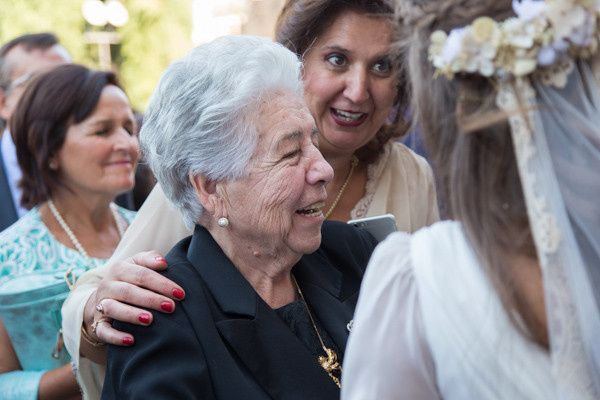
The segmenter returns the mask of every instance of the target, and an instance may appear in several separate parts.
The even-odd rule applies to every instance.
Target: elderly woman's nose
[[[333,180],[333,169],[329,163],[327,162],[319,151],[315,149],[315,154],[313,158],[311,163],[310,168],[307,174],[307,181],[309,184],[328,183]]]
[[[369,90],[369,79],[368,72],[363,68],[359,66],[356,66],[348,71],[346,76],[345,83],[344,96],[353,102],[359,104],[365,102],[370,97]]]

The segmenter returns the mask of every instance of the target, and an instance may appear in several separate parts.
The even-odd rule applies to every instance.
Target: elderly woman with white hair
[[[282,46],[263,39],[239,36],[222,38],[199,47],[167,69],[153,95],[141,134],[142,145],[149,163],[168,199],[181,210],[187,223],[195,226],[194,234],[175,245],[165,258],[170,268],[163,274],[185,290],[186,297],[172,314],[157,314],[149,327],[115,321],[115,327],[132,333],[136,339],[135,346],[109,346],[106,376],[102,395],[104,399],[178,398],[183,399],[288,399],[295,398],[328,399],[339,397],[341,363],[364,268],[376,243],[373,238],[340,222],[324,222],[325,185],[332,180],[333,170],[318,150],[318,132],[303,99],[298,57]]]

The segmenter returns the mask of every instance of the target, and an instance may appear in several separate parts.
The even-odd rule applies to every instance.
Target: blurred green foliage
[[[182,56],[192,47],[191,38],[192,25],[191,16],[191,0],[121,0],[129,12],[129,21],[125,26],[117,30],[121,38],[121,44],[112,48],[113,65],[127,91],[134,108],[143,111],[152,92],[162,72],[172,61]],[[84,32],[97,29],[86,24],[81,12],[82,0],[0,0],[0,44],[22,34],[34,32],[51,31],[58,35],[62,44],[69,50],[75,62],[94,68],[98,68],[98,56],[97,45],[85,43]]]

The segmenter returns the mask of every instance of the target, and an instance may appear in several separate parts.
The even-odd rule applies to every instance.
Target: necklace
[[[91,266],[96,266],[96,264],[88,254],[79,241],[71,229],[65,221],[62,216],[57,209],[50,198],[47,203],[52,214],[63,230],[69,238],[77,251],[87,262]],[[110,208],[118,230],[119,238],[123,236],[125,229],[121,222],[121,221],[113,204],[111,204]]]
[[[311,312],[300,288],[296,280],[295,276],[291,276],[298,292],[305,306],[308,315],[314,330],[318,338],[322,348],[326,355],[327,356],[319,356],[318,361],[321,366],[327,373],[337,386],[341,389],[340,376],[341,378],[342,368],[338,361],[336,352],[332,349],[326,347],[318,330]]]
[[[340,188],[336,197],[332,204],[328,210],[325,215],[325,219],[329,218],[332,213],[337,205],[343,194],[349,182],[355,168],[359,162],[358,158],[354,154],[351,160],[351,164],[350,169],[346,178],[344,182]]]

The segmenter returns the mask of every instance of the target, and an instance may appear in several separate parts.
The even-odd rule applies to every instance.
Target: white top
[[[444,221],[420,230],[412,236],[405,233],[394,233],[379,245],[372,258],[363,281],[352,330],[345,355],[342,385],[342,400],[389,399],[441,399],[452,400],[473,399],[550,400],[555,398],[556,388],[552,377],[549,353],[523,335],[511,322],[490,282],[478,262],[458,222]]]
[[[16,147],[12,139],[10,132],[5,128],[0,140],[0,149],[5,166],[5,171],[15,207],[19,218],[25,215],[29,211],[20,205],[20,201],[22,190],[17,186],[22,177],[22,173],[17,161]]]

